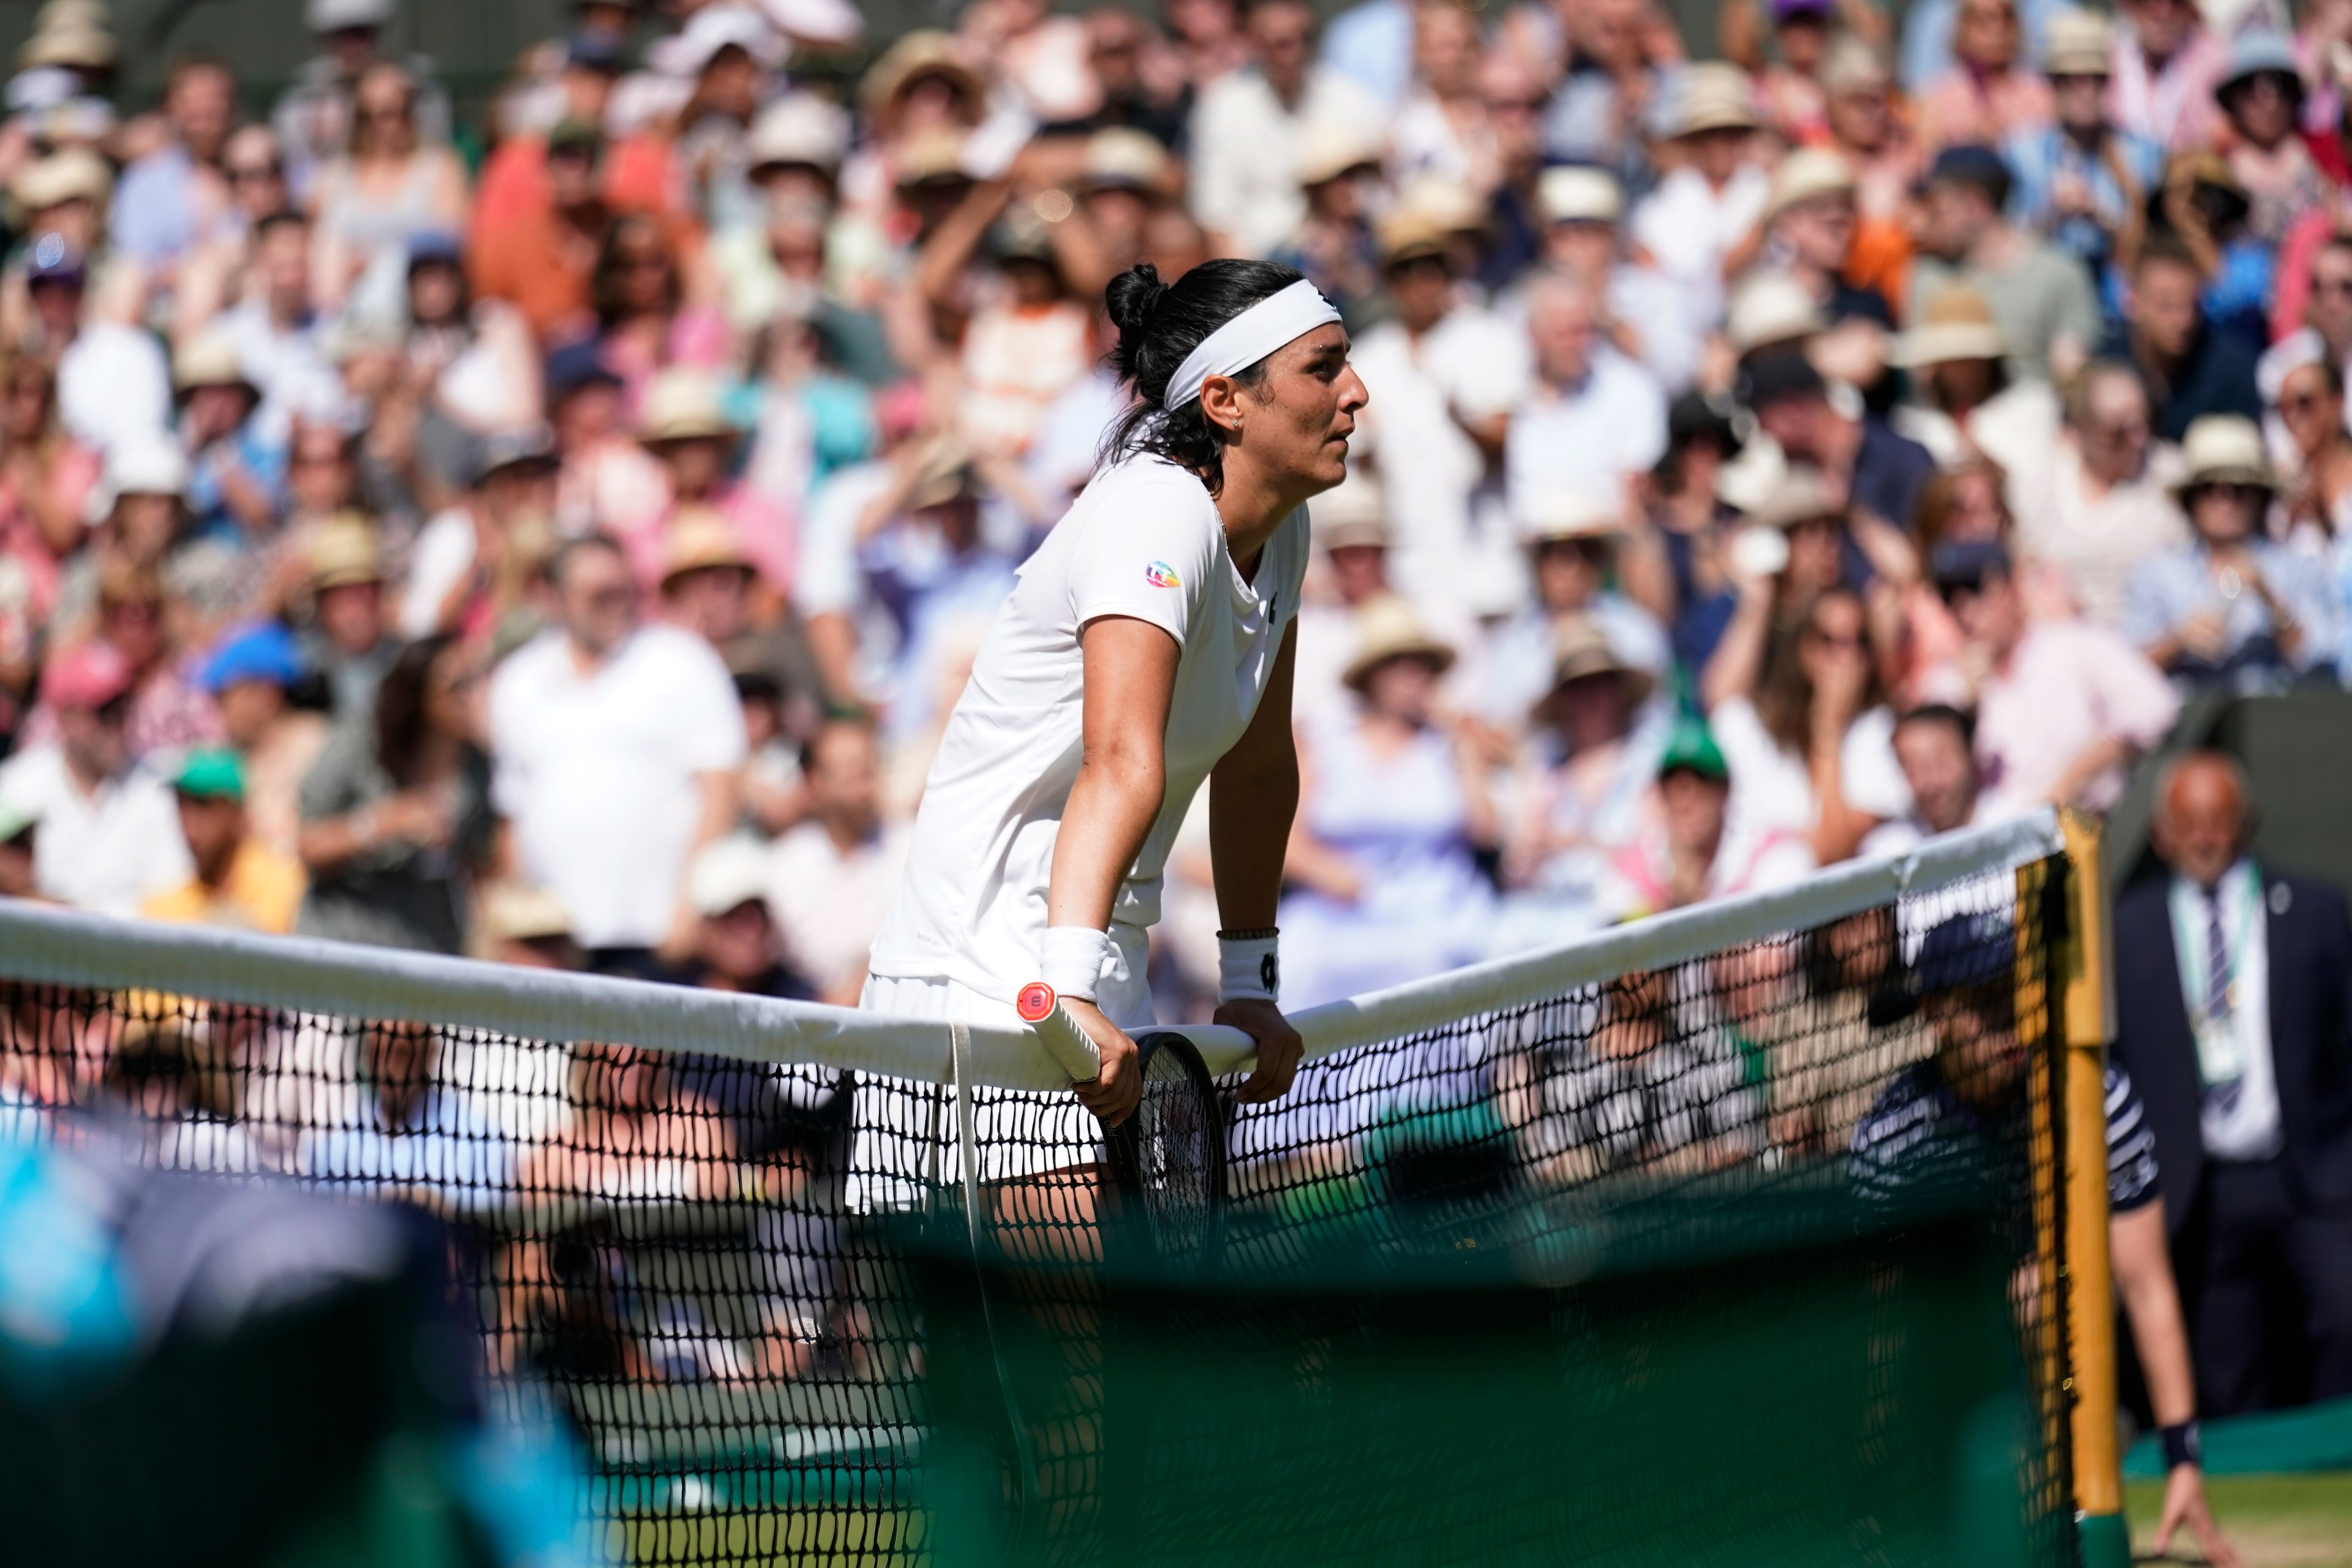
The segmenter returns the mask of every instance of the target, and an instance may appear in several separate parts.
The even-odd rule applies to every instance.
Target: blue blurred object
[[[198,674],[198,684],[205,691],[215,694],[231,685],[247,681],[263,681],[289,687],[299,680],[305,668],[299,647],[291,632],[278,621],[251,623],[230,633],[205,659]]]

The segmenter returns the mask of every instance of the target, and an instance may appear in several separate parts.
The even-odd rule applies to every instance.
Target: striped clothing
[[[2021,1134],[2015,1114],[1988,1118],[1958,1100],[1931,1060],[1909,1068],[1884,1092],[1870,1114],[1857,1126],[1853,1142],[1852,1169],[1856,1186],[1864,1193],[1890,1197],[1940,1172],[1957,1172],[1982,1155],[1984,1142]],[[2123,1068],[2111,1061],[2105,1067],[2104,1106],[2110,1213],[2122,1214],[2143,1206],[2158,1197],[2158,1169],[2153,1136],[2142,1103]]]

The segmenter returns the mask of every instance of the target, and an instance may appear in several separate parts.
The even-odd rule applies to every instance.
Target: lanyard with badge
[[[2176,942],[2183,973],[2191,979],[2189,1013],[2202,1082],[2208,1091],[2231,1089],[2245,1074],[2248,1052],[2238,1016],[2246,998],[2241,990],[2244,957],[2252,936],[2252,922],[2262,907],[2257,870],[2249,860],[2224,876],[2210,899],[2200,889],[2192,895],[2199,917],[2192,922],[2176,922]],[[2217,918],[2222,930],[2222,968],[2214,974],[2210,949],[2210,926]]]

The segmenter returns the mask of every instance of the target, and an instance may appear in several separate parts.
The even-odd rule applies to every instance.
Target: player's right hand
[[[1060,1004],[1095,1045],[1099,1058],[1099,1072],[1095,1079],[1072,1085],[1078,1100],[1108,1127],[1116,1127],[1131,1116],[1140,1102],[1141,1088],[1138,1046],[1092,1003],[1073,997],[1063,997]]]

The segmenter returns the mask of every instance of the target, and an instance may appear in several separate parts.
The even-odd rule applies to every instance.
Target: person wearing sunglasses
[[[2322,552],[2340,553],[2339,542],[2352,533],[2352,435],[2345,426],[2345,376],[2338,362],[2315,356],[2285,372],[2273,403],[2279,423],[2289,436],[2299,468],[2284,495],[2291,536],[2314,530],[2310,542]]]
[[[2191,425],[2182,447],[2187,472],[2174,490],[2195,535],[2186,546],[2143,562],[2126,586],[2123,631],[2152,661],[2179,679],[2191,684],[2226,684],[2241,690],[2276,690],[2336,656],[2339,635],[2322,574],[2314,561],[2270,542],[2264,528],[2278,488],[2256,425],[2240,416],[2210,416]]]

